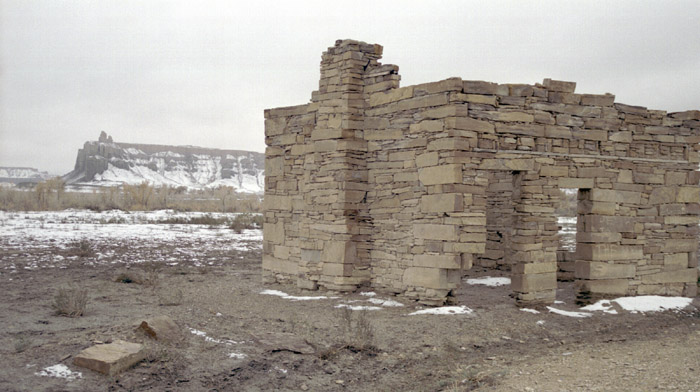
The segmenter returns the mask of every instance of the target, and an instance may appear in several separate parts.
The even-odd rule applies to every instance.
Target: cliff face
[[[174,146],[139,144],[119,143],[114,142],[111,137],[102,132],[98,141],[89,141],[79,150],[74,170],[63,177],[70,184],[82,184],[104,186],[111,186],[125,183],[136,184],[146,181],[154,185],[185,186],[191,188],[199,188],[223,186],[232,186],[240,192],[255,193],[262,193],[264,186],[264,154],[250,151],[212,149],[189,146]]]
[[[36,183],[52,177],[47,172],[41,171],[34,168],[22,167],[0,167],[0,183],[10,183],[14,184],[27,183]]]

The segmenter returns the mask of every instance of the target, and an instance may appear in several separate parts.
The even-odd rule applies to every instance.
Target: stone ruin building
[[[296,284],[299,288],[351,291],[363,286],[412,298],[428,304],[443,304],[460,284],[464,271],[477,264],[511,269],[513,294],[520,305],[554,302],[558,271],[567,265],[574,273],[579,300],[616,296],[653,294],[696,296],[698,273],[698,215],[700,211],[698,153],[700,138],[700,111],[669,113],[614,102],[615,95],[577,94],[574,82],[545,79],[542,84],[500,84],[456,78],[399,88],[398,66],[379,63],[383,46],[342,39],[322,54],[320,84],[308,104],[265,110],[266,159],[263,270],[263,281]],[[558,222],[554,212],[564,187],[578,189],[576,251],[569,255],[558,250]]]

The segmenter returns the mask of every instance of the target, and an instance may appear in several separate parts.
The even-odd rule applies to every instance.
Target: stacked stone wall
[[[577,246],[572,262],[581,300],[604,296],[644,294],[695,295],[697,272],[697,235],[700,192],[697,173],[700,111],[671,113],[615,103],[613,95],[576,94],[575,83],[545,79],[542,84],[499,84],[456,78],[399,88],[398,66],[380,64],[381,46],[340,40],[323,55],[320,83],[309,104],[265,111],[267,148],[263,271],[266,281],[290,281],[310,290],[320,286],[337,290],[353,290],[362,285],[411,297],[427,303],[443,303],[460,284],[462,273],[474,264],[512,269],[512,287],[519,303],[553,302],[556,290],[558,236],[555,212],[562,188],[579,188]]]

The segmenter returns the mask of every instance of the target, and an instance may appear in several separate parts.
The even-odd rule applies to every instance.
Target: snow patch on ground
[[[611,300],[602,300],[582,308],[582,310],[593,311],[603,311],[607,313],[614,314],[618,313],[612,307],[612,302],[616,303],[625,310],[634,313],[655,312],[669,310],[680,310],[688,306],[692,302],[692,298],[682,297],[645,296],[644,296],[638,296],[634,297],[622,297]]]
[[[229,358],[238,359],[243,359],[247,357],[247,355],[242,353],[229,353],[228,356]]]
[[[534,309],[526,308],[521,308],[520,310],[524,312],[532,313],[535,314],[539,314],[540,312]]]
[[[570,317],[581,318],[591,317],[593,315],[590,313],[578,312],[570,311],[566,311],[558,309],[551,307],[547,307],[548,310],[553,313]]]
[[[378,305],[386,307],[401,307],[405,306],[401,303],[393,300],[387,300],[376,298],[371,298],[367,300],[369,301],[368,302]]]
[[[281,291],[275,290],[267,289],[260,292],[260,294],[278,296],[282,298],[296,301],[313,300],[330,299],[326,296],[292,296],[285,293]]]
[[[218,344],[222,344],[229,345],[240,344],[244,342],[237,342],[232,340],[224,339],[217,339],[207,336],[206,332],[192,328],[188,328],[192,334],[199,336],[204,337],[205,341],[208,342]]]
[[[383,309],[381,307],[373,306],[353,305],[341,304],[339,304],[333,307],[338,308],[348,308],[354,311],[367,310],[379,310]]]
[[[441,307],[421,310],[410,313],[409,315],[422,315],[426,314],[437,315],[466,314],[470,314],[473,313],[473,310],[465,306],[444,306],[446,307]]]
[[[471,278],[466,280],[467,284],[474,285],[483,285],[493,287],[508,285],[511,283],[511,279],[506,277],[496,277],[484,276],[486,277],[475,278]]]
[[[51,366],[45,368],[39,372],[36,372],[35,375],[42,376],[62,378],[69,380],[73,380],[77,378],[82,378],[82,372],[74,372],[69,369],[66,365],[60,364],[55,365]]]
[[[361,292],[360,295],[369,297],[373,297],[377,295],[375,292]]]

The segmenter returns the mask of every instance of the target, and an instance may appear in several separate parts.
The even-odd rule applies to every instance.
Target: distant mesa
[[[7,183],[19,185],[26,184],[28,185],[37,183],[50,178],[54,177],[48,173],[35,168],[25,167],[0,167],[0,183]]]
[[[189,188],[213,188],[221,186],[230,186],[243,193],[262,193],[264,188],[264,153],[238,150],[226,150],[187,146],[173,146],[114,142],[111,136],[102,131],[97,141],[88,141],[79,149],[74,170],[62,177],[70,185],[93,186],[117,186],[123,184],[137,184],[147,181],[154,186],[183,186]]]

